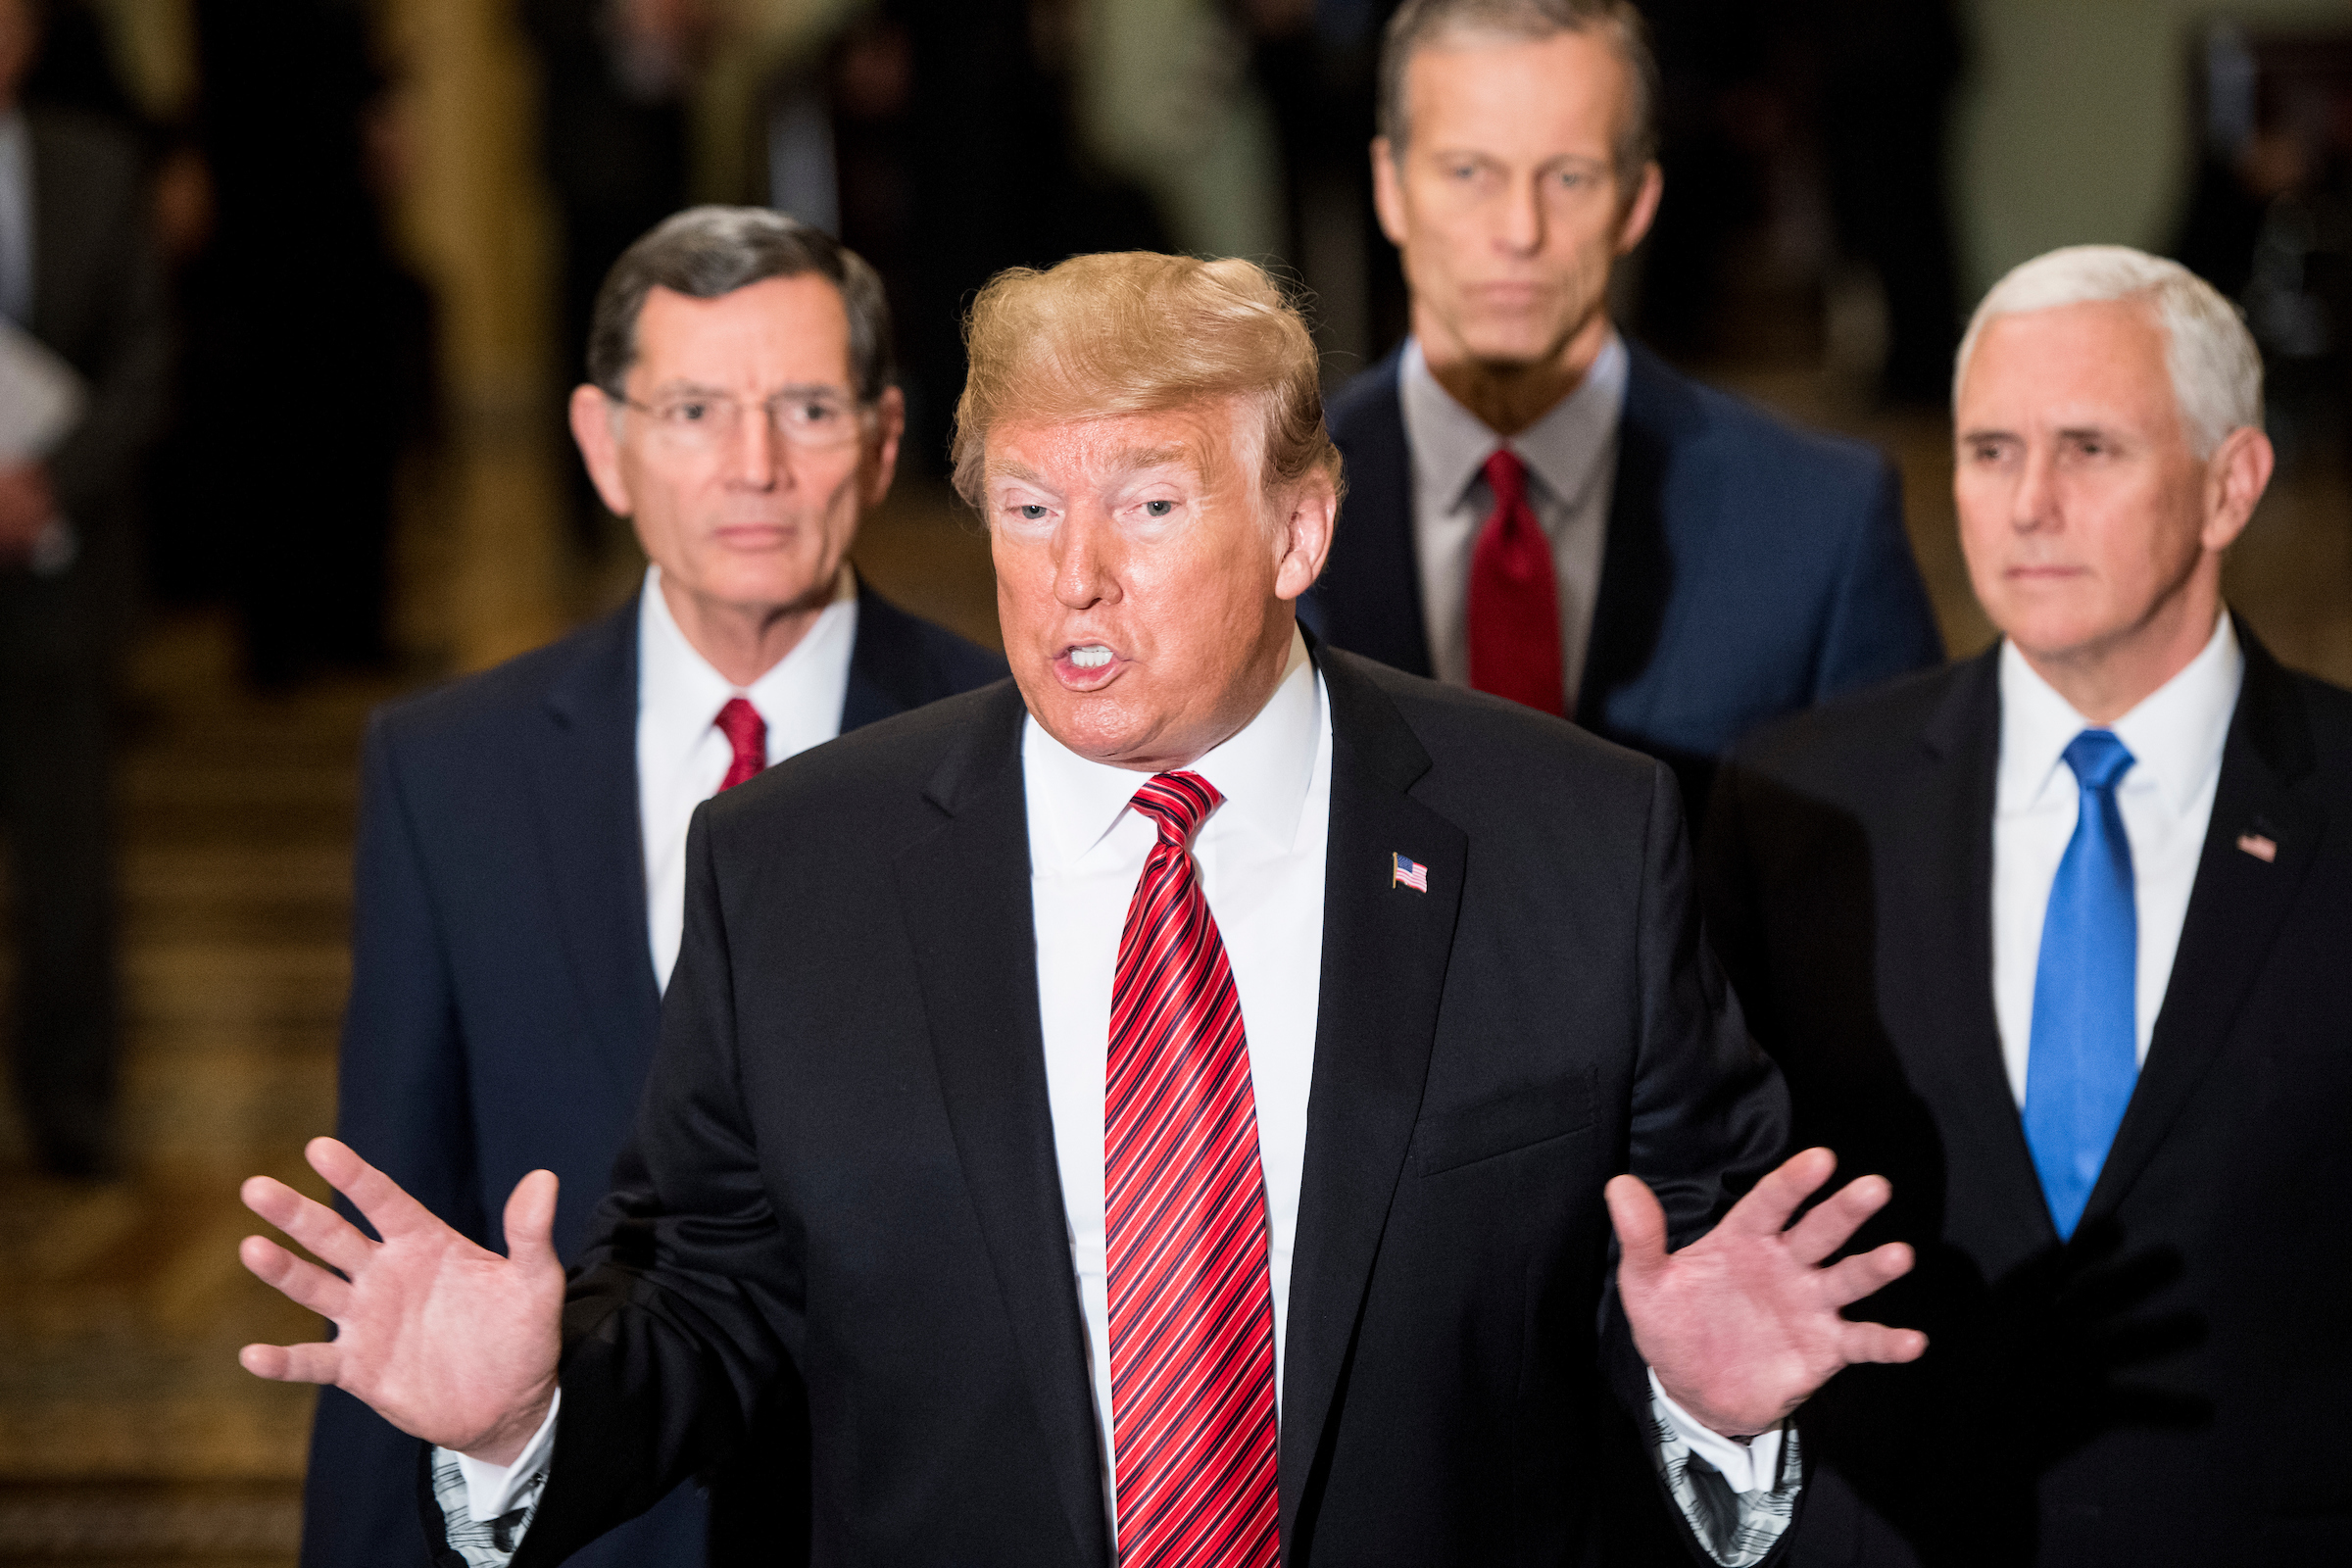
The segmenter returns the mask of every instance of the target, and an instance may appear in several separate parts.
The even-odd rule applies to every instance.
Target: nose
[[[2060,519],[2055,480],[2055,453],[2039,442],[2028,443],[2011,504],[2013,529],[2024,534],[2055,526]]]
[[[1532,256],[1541,253],[1544,242],[1544,215],[1538,179],[1532,177],[1513,186],[1503,200],[1495,239],[1500,248],[1514,256]]]
[[[1054,588],[1056,601],[1068,610],[1081,611],[1117,598],[1116,538],[1106,512],[1092,502],[1080,502],[1069,509],[1054,537]]]
[[[772,414],[766,406],[754,404],[742,410],[727,447],[728,483],[741,488],[767,490],[790,480],[787,445],[775,427]]]

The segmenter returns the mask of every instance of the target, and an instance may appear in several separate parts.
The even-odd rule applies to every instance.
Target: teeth
[[[1091,645],[1071,650],[1069,657],[1072,663],[1079,668],[1098,668],[1107,665],[1112,657],[1108,648],[1099,645]]]

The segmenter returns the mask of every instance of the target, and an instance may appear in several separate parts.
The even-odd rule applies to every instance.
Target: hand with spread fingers
[[[550,1240],[558,1188],[553,1172],[533,1171],[516,1184],[504,1212],[510,1256],[488,1252],[447,1225],[344,1144],[318,1137],[305,1149],[311,1166],[359,1209],[383,1240],[371,1240],[332,1210],[265,1176],[249,1179],[240,1193],[246,1205],[338,1272],[328,1271],[257,1235],[240,1244],[240,1260],[265,1283],[336,1323],[335,1341],[289,1346],[247,1345],[240,1352],[241,1365],[262,1378],[336,1385],[414,1437],[494,1463],[512,1463],[543,1422],[556,1391],[564,1276]]]
[[[1739,1439],[1769,1430],[1849,1363],[1911,1361],[1925,1352],[1928,1339],[1918,1331],[1846,1320],[1840,1310],[1908,1272],[1914,1262],[1910,1247],[1894,1242],[1821,1267],[1890,1196],[1890,1185],[1877,1175],[1858,1178],[1823,1200],[1791,1228],[1789,1218],[1835,1170],[1836,1157],[1826,1148],[1800,1152],[1762,1179],[1708,1234],[1670,1255],[1665,1250],[1666,1220],[1657,1199],[1638,1177],[1621,1174],[1604,1192],[1621,1250],[1617,1286],[1638,1348],[1669,1396],[1707,1427]]]

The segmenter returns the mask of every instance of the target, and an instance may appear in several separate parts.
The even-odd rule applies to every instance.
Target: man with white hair
[[[2076,247],[2028,262],[1998,283],[1975,315],[1955,371],[1956,501],[1972,584],[2002,639],[1983,656],[1787,722],[1737,752],[1717,785],[1701,881],[1715,938],[1758,1036],[1788,1074],[1798,1135],[1892,1178],[1895,1200],[1859,1239],[1915,1246],[1919,1269],[1869,1304],[1872,1315],[1928,1330],[1936,1349],[1916,1366],[1872,1369],[1828,1389],[1801,1425],[1816,1474],[1790,1560],[1799,1563],[2262,1564],[2336,1559],[2346,1548],[2352,1392],[2352,1227],[2306,1217],[2352,1177],[2352,694],[2281,667],[2222,601],[2224,553],[2245,527],[2272,472],[2256,349],[2233,308],[2180,266],[2120,247]]]

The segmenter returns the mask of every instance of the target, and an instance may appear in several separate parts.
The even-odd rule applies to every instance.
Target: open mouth
[[[1057,677],[1066,688],[1077,690],[1092,690],[1113,679],[1124,666],[1124,662],[1110,646],[1096,641],[1065,646],[1053,662]]]

